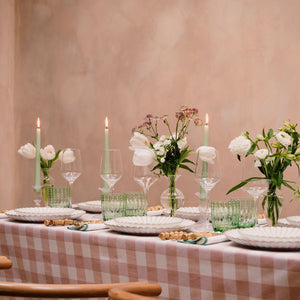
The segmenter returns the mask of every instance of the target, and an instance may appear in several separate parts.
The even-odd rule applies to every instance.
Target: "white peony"
[[[22,145],[18,151],[19,154],[26,158],[31,159],[35,158],[36,152],[35,147],[30,143],[28,143],[23,146]]]
[[[146,149],[139,148],[135,149],[133,157],[133,164],[136,166],[147,166],[154,162],[156,156],[155,155],[154,151],[150,150],[152,149]]]
[[[65,149],[65,150],[60,152],[59,156],[59,160],[61,160],[64,164],[65,162],[65,164],[74,162],[76,158],[73,151],[69,148]]]
[[[55,156],[55,150],[53,146],[51,145],[47,145],[44,149],[40,149],[40,155],[44,158],[42,159],[48,160],[52,160]]]
[[[234,154],[239,155],[244,155],[247,153],[251,146],[251,142],[246,137],[242,136],[238,136],[230,142],[228,149]]]
[[[292,137],[288,134],[285,132],[281,131],[276,134],[276,138],[282,145],[287,146],[291,145],[292,143]]]
[[[187,144],[187,138],[185,137],[182,139],[181,139],[177,142],[179,149],[183,149]]]
[[[214,160],[216,157],[216,149],[214,147],[208,146],[201,146],[195,151],[197,152],[200,159],[211,164],[214,164]]]
[[[257,150],[254,154],[255,157],[259,159],[265,159],[268,155],[269,153],[267,149],[259,149],[261,150]]]
[[[144,135],[138,132],[134,132],[134,135],[130,140],[131,147],[130,145],[129,149],[134,151],[139,148],[148,148],[150,147],[150,143],[147,137]]]

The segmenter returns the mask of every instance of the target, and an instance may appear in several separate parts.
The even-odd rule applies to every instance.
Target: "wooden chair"
[[[103,284],[46,284],[26,283],[4,282],[0,282],[0,296],[28,297],[33,298],[41,297],[48,298],[80,298],[91,297],[89,298],[98,297],[109,297],[114,300],[127,300],[158,299],[151,296],[159,296],[162,290],[160,285],[146,282],[133,282],[125,283]],[[13,263],[5,256],[0,256],[0,269],[10,269]]]

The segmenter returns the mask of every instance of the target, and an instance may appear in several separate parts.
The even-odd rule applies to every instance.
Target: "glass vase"
[[[262,202],[262,206],[266,220],[267,220],[268,226],[276,226],[282,209],[284,199],[282,195],[278,195],[276,192],[276,189],[269,189],[267,194],[264,197]]]
[[[48,205],[49,200],[49,196],[48,189],[49,187],[53,186],[53,180],[50,175],[50,168],[41,168],[41,174],[42,186],[41,191],[42,199],[44,200],[44,204],[47,205]]]
[[[176,183],[177,179],[182,175],[168,175],[170,176],[166,177],[168,179],[169,187],[162,193],[161,198],[161,202],[162,206],[169,211],[170,211],[170,216],[172,217],[177,209],[183,206],[184,202],[184,196],[182,192],[178,189],[176,187]]]

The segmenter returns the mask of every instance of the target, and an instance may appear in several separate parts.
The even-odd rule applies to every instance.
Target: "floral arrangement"
[[[147,115],[143,124],[133,129],[134,136],[130,140],[131,145],[130,149],[134,151],[133,160],[133,164],[137,166],[148,166],[155,162],[156,164],[151,171],[158,176],[163,175],[172,178],[169,185],[170,191],[170,195],[175,193],[175,178],[169,175],[176,175],[179,168],[192,172],[194,171],[186,164],[195,164],[187,158],[192,151],[187,144],[187,139],[188,129],[191,122],[198,126],[202,125],[202,121],[198,118],[198,109],[185,106],[175,113],[176,120],[175,131],[171,130],[167,114],[161,117],[157,117],[150,114]],[[169,135],[159,135],[158,130],[158,122],[163,122],[166,126]],[[171,216],[174,211],[175,204],[175,198],[170,198]]]
[[[40,163],[41,169],[43,173],[43,185],[45,186],[50,185],[50,175],[49,177],[50,170],[54,163],[57,159],[61,160],[65,163],[69,163],[75,160],[74,152],[70,149],[68,149],[64,150],[64,154],[63,156],[61,150],[55,151],[55,149],[52,145],[48,145],[44,148],[40,148]],[[18,151],[19,154],[28,159],[34,159],[36,155],[36,149],[34,145],[30,143],[28,143],[23,146],[22,145]]]
[[[150,114],[147,115],[143,124],[133,129],[134,135],[130,140],[131,145],[130,149],[134,151],[133,162],[135,166],[146,166],[152,164],[155,160],[156,164],[152,171],[160,170],[155,174],[168,176],[176,174],[179,168],[185,169],[191,172],[194,172],[185,163],[194,163],[186,158],[192,152],[187,145],[187,140],[188,128],[192,120],[196,126],[202,125],[202,121],[198,117],[198,111],[196,108],[182,107],[180,111],[175,114],[177,120],[175,130],[175,132],[172,132],[167,116],[155,117]],[[169,135],[163,135],[159,136],[158,129],[158,122],[161,121],[166,125]],[[155,141],[154,142],[149,140],[149,138]]]
[[[283,127],[279,128],[277,134],[271,128],[266,134],[265,130],[262,130],[262,134],[258,134],[255,139],[250,138],[249,132],[244,132],[241,136],[237,137],[230,142],[229,147],[230,151],[235,154],[240,161],[242,156],[254,155],[255,159],[255,165],[259,170],[262,176],[249,178],[229,190],[227,194],[247,184],[248,182],[256,180],[264,179],[268,181],[268,191],[262,202],[263,209],[267,203],[267,217],[272,220],[273,227],[277,222],[279,215],[279,207],[283,206],[276,193],[276,189],[281,190],[282,185],[290,189],[294,192],[294,198],[300,201],[300,195],[299,188],[292,187],[292,185],[297,183],[285,180],[283,175],[285,170],[294,163],[297,166],[299,175],[300,175],[299,163],[300,159],[300,146],[299,142],[300,134],[296,131],[297,124],[295,125],[285,120]]]

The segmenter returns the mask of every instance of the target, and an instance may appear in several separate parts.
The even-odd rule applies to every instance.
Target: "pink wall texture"
[[[19,156],[16,152],[19,146],[34,140],[36,117],[40,116],[42,123],[42,147],[52,143],[56,148],[77,147],[82,150],[83,170],[82,176],[74,183],[73,198],[74,203],[99,198],[98,187],[103,185],[99,175],[100,150],[104,148],[104,118],[108,115],[110,123],[110,147],[121,149],[124,165],[123,177],[116,186],[116,191],[135,191],[141,189],[133,180],[132,154],[128,147],[132,128],[140,123],[147,113],[172,116],[181,105],[187,104],[198,108],[202,119],[207,111],[210,117],[210,143],[219,150],[222,160],[223,177],[211,194],[211,198],[217,200],[227,199],[226,191],[241,180],[241,165],[227,149],[230,140],[246,129],[255,136],[263,127],[276,129],[287,119],[299,124],[300,100],[300,2],[296,0],[252,0],[246,1],[226,0],[181,1],[95,0],[15,0],[15,16],[6,15],[1,20],[0,38],[11,50],[0,47],[0,61],[5,67],[4,92],[10,91],[6,97],[1,90],[1,103],[5,104],[5,110],[0,121],[2,126],[1,141],[7,148],[9,159],[1,158],[1,206],[7,208],[32,204],[31,186],[33,182],[34,163]],[[187,206],[197,206],[197,200],[194,194],[199,188],[192,175],[183,171],[177,186],[185,193]],[[168,186],[162,177],[150,190],[149,205],[159,204],[160,193]],[[284,190],[285,200],[283,215],[300,214],[300,203],[289,203],[291,192]],[[188,139],[191,147],[196,148],[203,143],[203,128],[191,128]],[[298,182],[296,168],[290,169],[286,176]],[[58,164],[52,170],[57,182],[62,182]],[[10,13],[14,2],[5,0],[0,2]],[[239,191],[232,195],[246,196],[243,191]],[[15,36],[13,32],[14,23],[16,28]],[[5,37],[8,30],[12,35]],[[13,187],[13,192],[5,187]]]

